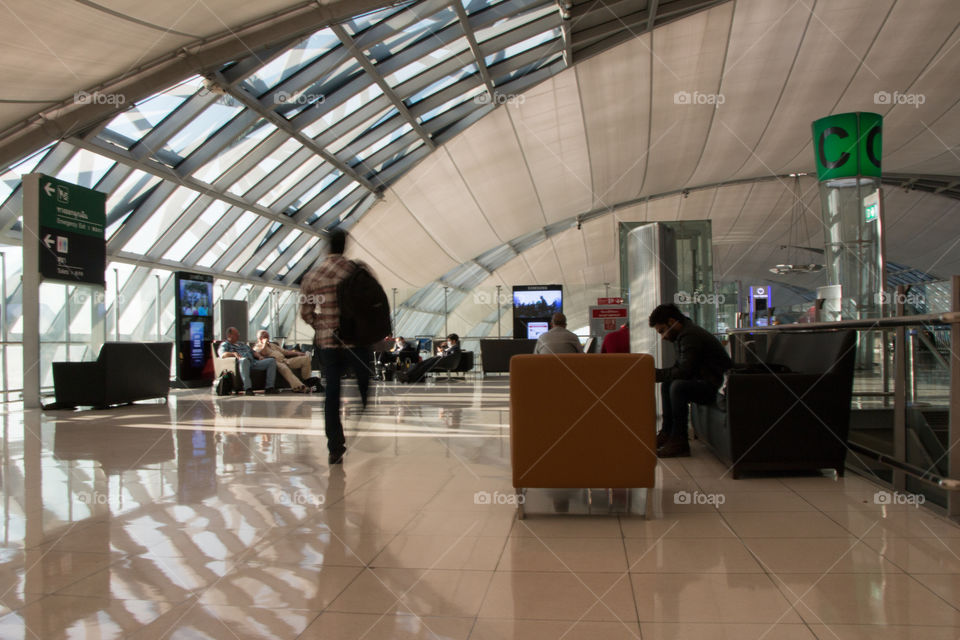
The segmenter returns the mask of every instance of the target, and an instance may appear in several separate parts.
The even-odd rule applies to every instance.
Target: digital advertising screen
[[[182,279],[179,283],[179,289],[178,308],[183,316],[212,316],[213,282],[209,281]]]
[[[548,330],[551,317],[555,313],[563,311],[563,290],[562,285],[519,285],[513,286],[513,336],[517,339],[534,339],[543,332]]]
[[[211,345],[213,338],[213,276],[178,271],[175,275],[174,289],[176,317],[177,381],[182,386],[200,386],[213,380]]]

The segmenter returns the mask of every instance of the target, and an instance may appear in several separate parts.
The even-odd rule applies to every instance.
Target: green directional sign
[[[39,250],[39,268],[42,278],[103,286],[106,263],[105,237],[104,233],[106,222],[106,194],[41,174],[36,174],[30,178],[38,179]]]
[[[818,179],[822,181],[840,178],[862,176],[881,177],[882,127],[882,118],[879,114],[866,112],[851,113],[837,114],[816,120],[812,124],[814,148]]]

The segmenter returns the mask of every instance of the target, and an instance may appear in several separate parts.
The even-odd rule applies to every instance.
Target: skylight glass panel
[[[196,246],[211,228],[217,223],[230,207],[226,202],[215,200],[203,213],[163,256],[164,260],[179,262]]]
[[[367,87],[338,106],[330,110],[309,126],[304,128],[302,132],[314,139],[324,131],[339,122],[371,101],[382,95],[382,91],[378,85],[372,84]]]
[[[406,123],[399,127],[390,134],[385,136],[370,146],[358,153],[356,156],[358,160],[362,161],[371,156],[399,138],[408,132],[412,130],[412,124]]]
[[[258,163],[231,186],[228,192],[241,196],[296,152],[303,148],[299,142],[291,138]]]
[[[292,171],[275,186],[257,201],[258,204],[267,207],[271,206],[284,194],[299,183],[303,179],[324,162],[322,158],[314,155]]]
[[[291,269],[299,262],[309,250],[315,246],[318,241],[316,238],[311,241],[308,241],[296,252],[289,258],[284,268],[281,272],[281,276],[285,277],[289,271]]]
[[[454,56],[461,56],[465,65],[472,60],[472,54],[468,52],[469,44],[466,38],[460,38],[449,45],[442,47],[386,76],[385,79],[390,86],[394,87]]]
[[[275,111],[289,120],[298,115],[307,108],[314,107],[322,108],[328,96],[331,96],[357,77],[362,74],[362,69],[358,61],[351,57],[332,72],[322,79],[296,91],[285,91],[274,94]]]
[[[193,177],[204,182],[213,183],[236,163],[247,155],[261,142],[276,130],[275,126],[264,119],[260,119],[238,138],[232,141],[229,147],[219,153],[215,157],[202,167],[193,173]]]
[[[469,15],[473,14],[503,2],[505,0],[462,0],[462,5]]]
[[[417,22],[405,28],[401,31],[368,48],[364,51],[376,62],[380,62],[392,56],[397,54],[409,45],[419,40],[426,35],[436,33],[458,20],[455,10],[449,7],[439,12]]]
[[[126,147],[128,148],[138,141],[194,94],[203,89],[203,78],[195,76],[167,90],[154,95],[134,105],[129,109],[118,115],[105,128],[127,142]]]
[[[332,143],[327,146],[327,150],[333,153],[337,153],[349,144],[364,134],[373,129],[379,124],[387,119],[399,113],[397,109],[392,106],[381,111],[352,129]]]
[[[486,94],[486,87],[481,85],[472,89],[464,94],[457,96],[437,107],[428,111],[418,118],[423,123],[424,123],[469,100],[476,100],[478,105],[488,103],[489,99],[484,102],[482,102],[476,98],[481,94]]]
[[[253,225],[257,224],[266,223],[264,219],[251,212],[244,212],[235,223],[227,227],[218,237],[213,245],[201,259],[196,263],[200,266],[206,268],[211,268],[217,260],[225,254],[233,244],[239,240],[241,234]]]
[[[443,78],[431,84],[415,94],[408,99],[408,103],[412,105],[448,87],[465,78],[478,73],[477,67],[475,63],[471,63],[458,71]]]
[[[374,11],[364,15],[356,17],[346,22],[343,26],[348,33],[353,36],[365,30],[387,18],[405,9],[405,7],[390,7],[380,10]]]
[[[357,188],[359,187],[359,183],[352,181],[333,197],[325,203],[316,211],[312,214],[308,221],[310,225],[341,201]]]
[[[20,186],[23,175],[33,172],[35,168],[45,156],[47,152],[52,146],[51,144],[18,163],[9,168],[0,177],[0,202],[5,202],[16,188]]]
[[[422,140],[418,138],[411,143],[411,144],[392,155],[371,168],[375,173],[379,173],[391,165],[417,149],[424,144]]]
[[[334,170],[296,200],[288,209],[292,212],[300,209],[318,195],[332,183],[343,175],[339,170]]]
[[[181,158],[185,158],[200,146],[213,134],[244,109],[241,104],[230,98],[223,97],[199,114],[164,145],[163,149],[172,153]]]
[[[556,4],[551,3],[542,7],[517,15],[508,17],[497,21],[492,26],[477,30],[475,34],[478,43],[482,43],[523,25],[533,21],[551,13],[557,13],[557,8]]]
[[[61,180],[89,188],[93,188],[107,172],[114,166],[115,162],[95,153],[80,149],[72,156],[67,164],[54,176]]]
[[[549,41],[556,40],[560,37],[561,32],[561,28],[554,28],[512,45],[501,51],[485,57],[485,63],[488,67]]]
[[[124,247],[123,251],[142,255],[146,254],[162,234],[167,231],[200,194],[186,187],[179,187],[150,215]]]
[[[324,28],[302,41],[273,60],[249,76],[243,83],[254,91],[256,95],[261,95],[282,82],[306,66],[340,45],[339,40],[329,28]]]

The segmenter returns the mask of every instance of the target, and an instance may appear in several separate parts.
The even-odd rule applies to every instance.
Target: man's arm
[[[678,337],[677,343],[678,359],[672,367],[656,370],[656,382],[662,382],[677,380],[689,380],[695,378],[700,364],[703,358],[703,345],[697,336],[690,334]]]

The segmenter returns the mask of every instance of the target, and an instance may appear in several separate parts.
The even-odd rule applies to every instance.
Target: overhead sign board
[[[821,182],[827,180],[860,176],[881,177],[882,139],[882,118],[879,114],[867,112],[837,114],[819,119],[812,123],[814,147],[818,178]]]
[[[619,297],[603,297],[598,298],[597,305],[623,305],[623,298]]]
[[[25,188],[29,181],[36,181],[38,212],[39,270],[42,278],[46,279],[105,286],[104,276],[106,267],[105,228],[106,224],[106,194],[40,174],[31,174],[24,177]]]

